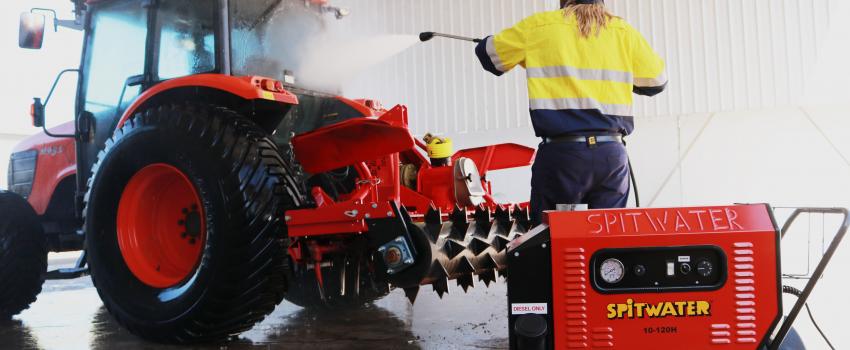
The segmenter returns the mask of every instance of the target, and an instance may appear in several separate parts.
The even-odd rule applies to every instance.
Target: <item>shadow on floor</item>
[[[30,328],[25,325],[20,321],[16,320],[9,321],[0,321],[0,347],[11,349],[38,349],[39,347],[37,339],[33,334]]]
[[[370,305],[356,310],[313,311],[302,309],[290,314],[278,316],[273,314],[251,332],[224,344],[185,347],[165,346],[144,341],[130,333],[115,322],[103,306],[97,311],[92,322],[92,332],[91,349],[125,349],[130,350],[159,348],[172,349],[419,349],[416,338],[404,322],[382,308]],[[25,334],[20,337],[26,341]]]

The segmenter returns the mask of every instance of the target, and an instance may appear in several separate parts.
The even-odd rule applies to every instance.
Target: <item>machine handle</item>
[[[777,350],[781,347],[782,342],[789,332],[795,320],[801,311],[814,288],[823,274],[826,267],[829,263],[848,230],[850,226],[850,212],[845,208],[797,208],[788,218],[780,231],[781,239],[785,236],[794,221],[803,213],[828,214],[838,214],[843,215],[844,219],[842,224],[831,242],[801,294],[773,339],[768,350]]]

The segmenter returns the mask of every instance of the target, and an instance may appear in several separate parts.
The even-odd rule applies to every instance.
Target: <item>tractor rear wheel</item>
[[[28,202],[18,195],[10,192],[0,191],[0,321],[8,320],[30,306],[42,289],[47,267],[47,244],[37,215]]]
[[[171,343],[217,342],[249,329],[267,315],[282,301],[286,288],[287,257],[283,240],[285,229],[281,219],[285,210],[300,206],[298,189],[275,145],[253,122],[230,110],[191,103],[150,108],[134,116],[108,140],[93,169],[86,200],[85,217],[86,243],[92,279],[105,306],[118,322],[137,335],[156,342]]]

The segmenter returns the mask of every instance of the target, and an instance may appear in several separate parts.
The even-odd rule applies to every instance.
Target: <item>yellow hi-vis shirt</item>
[[[519,65],[526,68],[532,122],[538,136],[546,137],[593,132],[608,132],[629,135],[634,129],[632,92],[652,96],[662,91],[666,85],[665,63],[637,30],[620,18],[612,18],[606,28],[601,29],[598,36],[581,37],[575,16],[566,17],[564,9],[536,14],[527,18],[516,25],[484,40],[475,50],[484,68],[494,74],[501,75]]]

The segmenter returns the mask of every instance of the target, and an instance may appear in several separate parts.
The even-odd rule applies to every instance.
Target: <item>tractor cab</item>
[[[213,99],[218,103],[251,115],[286,149],[292,136],[345,120],[369,115],[370,111],[363,104],[337,97],[337,91],[320,91],[302,88],[297,84],[300,62],[299,52],[311,44],[310,40],[325,29],[328,21],[340,19],[348,14],[348,10],[332,6],[325,0],[208,0],[201,6],[194,0],[74,0],[76,17],[72,20],[61,20],[54,11],[35,10],[21,15],[19,44],[22,48],[40,49],[51,15],[54,30],[61,26],[84,31],[84,45],[80,67],[63,71],[56,80],[77,72],[79,80],[74,124],[71,132],[58,133],[45,129],[46,135],[76,139],[76,146],[64,145],[76,151],[76,198],[72,201],[80,212],[85,187],[98,153],[119,126],[142,106],[167,100]],[[52,91],[46,99],[36,98],[31,109],[34,125],[43,128],[45,123],[44,111]],[[47,207],[48,194],[42,207]],[[56,138],[43,142],[59,142]]]

